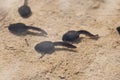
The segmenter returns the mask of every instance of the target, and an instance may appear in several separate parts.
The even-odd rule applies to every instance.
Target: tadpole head
[[[21,6],[18,10],[18,11],[21,17],[26,18],[30,17],[32,14],[32,12],[29,6],[25,5]]]
[[[26,25],[22,23],[13,23],[15,24],[11,24],[8,26],[8,30],[12,33],[16,35],[21,35],[27,31],[28,30],[28,26],[27,28]]]
[[[62,38],[63,41],[74,42],[78,40],[79,38],[79,34],[75,31],[69,31],[65,33]]]
[[[44,54],[52,54],[55,50],[54,44],[50,41],[43,41],[43,42],[36,44],[35,47],[34,47],[37,52],[43,55]]]

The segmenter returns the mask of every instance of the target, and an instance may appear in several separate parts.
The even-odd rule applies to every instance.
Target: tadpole
[[[66,42],[68,42],[77,43],[80,39],[79,35],[80,37],[80,34],[83,34],[93,39],[97,40],[99,37],[98,35],[95,35],[85,30],[81,30],[77,31],[73,30],[71,30],[67,32],[63,35],[62,40]]]
[[[10,24],[8,27],[8,29],[12,34],[20,36],[23,35],[21,36],[29,34],[32,35],[42,36],[46,36],[47,35],[47,31],[46,33],[43,29],[31,26],[27,26],[23,23],[17,23],[13,24]],[[29,31],[30,29],[36,31],[40,32],[41,33],[37,33],[35,32]]]
[[[116,29],[120,35],[120,26],[116,28]]]
[[[28,6],[28,0],[24,0],[24,4],[20,7],[19,6],[18,11],[21,17],[26,18],[30,17],[32,14],[31,8]]]
[[[47,41],[43,41],[43,42],[36,44],[35,49],[35,50],[43,56],[39,57],[41,58],[45,55],[47,54],[51,54],[56,50],[55,47],[56,46],[64,46],[68,48],[75,48],[77,47],[73,45],[65,42],[57,42]]]

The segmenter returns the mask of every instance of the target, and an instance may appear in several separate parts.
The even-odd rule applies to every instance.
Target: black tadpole
[[[80,39],[79,35],[82,34],[83,34],[90,37],[91,38],[96,40],[100,37],[98,35],[94,35],[91,33],[85,30],[81,30],[77,31],[72,30],[67,32],[63,35],[62,39],[63,41],[75,43],[78,42],[79,38]]]
[[[117,27],[116,29],[120,35],[120,27]]]
[[[25,24],[21,23],[14,23],[16,24],[11,24],[8,26],[8,30],[12,33],[19,36],[24,35],[30,34],[31,35],[38,35],[38,36],[42,34],[43,35],[41,36],[46,36],[47,34],[47,32],[46,32],[40,28],[35,27],[31,26],[26,26]],[[35,31],[40,31],[42,33],[40,34],[41,33],[37,33],[29,31],[29,29],[31,29]]]
[[[29,8],[27,1],[29,0],[24,0],[24,5],[21,6],[18,10],[19,13],[21,17],[26,18],[30,17],[32,14],[32,10],[31,12],[30,6]]]
[[[65,42],[56,42],[46,41],[42,41],[44,42],[39,43],[35,46],[35,50],[39,53],[41,53],[42,56],[40,57],[41,59],[44,55],[48,54],[52,54],[55,50],[55,46],[64,46],[68,48],[75,48],[77,47],[73,45]]]

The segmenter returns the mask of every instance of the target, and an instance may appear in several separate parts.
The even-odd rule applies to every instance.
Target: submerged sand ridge
[[[120,80],[120,36],[116,30],[116,29],[120,24],[119,19],[120,21],[120,9],[119,11],[120,5],[119,7],[120,1],[118,0],[86,0],[28,0],[29,2],[29,6],[30,6],[33,13],[31,17],[27,19],[25,19],[21,18],[17,11],[18,11],[18,7],[19,7],[23,4],[24,0],[23,1],[15,0],[2,0],[0,1],[1,5],[0,18],[0,54],[0,80]],[[34,49],[34,46],[38,43],[42,41],[50,40],[51,41],[61,41],[62,35],[69,30],[80,30],[82,29],[87,30],[94,34],[98,34],[100,37],[97,41],[89,39],[88,37],[82,36],[85,37],[79,44],[73,44],[77,46],[76,52],[66,51],[57,51],[50,55],[46,55],[44,58],[40,59],[39,58],[41,55],[37,53]],[[29,35],[25,36],[18,36],[11,34],[7,28],[9,24],[13,23],[17,23],[20,22],[27,24],[25,25],[31,25],[36,26],[43,29],[48,32],[48,37],[36,36]],[[29,46],[26,45],[25,39],[27,39]]]

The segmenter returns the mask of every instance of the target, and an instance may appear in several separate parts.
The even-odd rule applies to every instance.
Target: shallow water
[[[25,19],[21,18],[17,11],[19,6],[20,7],[23,3],[25,1],[19,0],[2,0],[1,2],[0,0],[1,6],[1,10],[3,10],[4,11],[0,13],[2,15],[6,15],[6,17],[0,16],[0,18],[2,17],[0,28],[0,80],[40,80],[38,79],[45,80],[62,80],[60,79],[67,80],[119,80],[120,78],[120,64],[120,53],[119,55],[120,49],[120,37],[116,30],[116,29],[120,24],[120,7],[119,5],[120,1],[118,0],[82,0],[29,0],[29,6],[30,6],[33,13],[33,14],[29,19]],[[97,41],[89,39],[89,38],[82,35],[80,36],[85,38],[78,44],[74,44],[77,46],[76,52],[66,51],[57,51],[51,55],[47,55],[42,59],[40,61],[39,57],[42,56],[34,50],[34,46],[38,43],[44,41],[61,41],[62,35],[69,30],[80,30],[82,29],[87,30],[94,34],[98,34],[100,37]],[[21,36],[23,37],[16,36],[10,33],[7,28],[9,24],[13,23],[17,23],[20,22],[27,24],[26,25],[36,26],[39,27],[43,29],[48,32],[48,37],[42,37],[27,35],[29,36]],[[29,46],[27,45],[25,41],[27,39]]]

